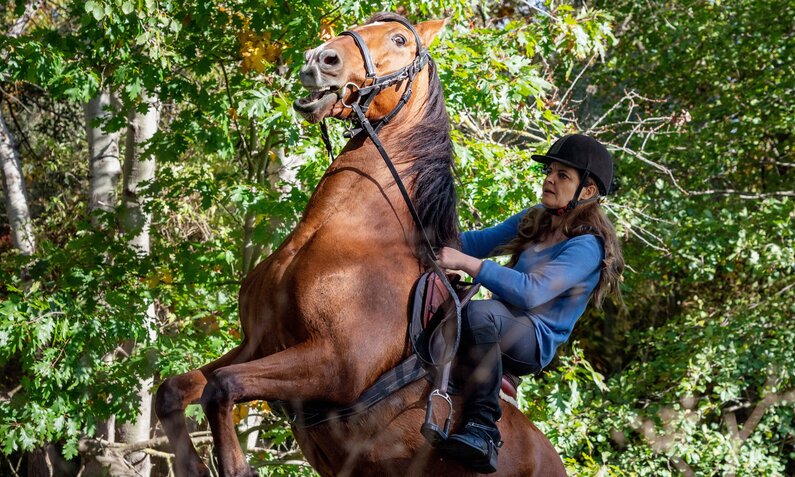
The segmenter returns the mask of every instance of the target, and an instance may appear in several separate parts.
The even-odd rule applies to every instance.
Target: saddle
[[[442,283],[440,277],[432,272],[427,272],[420,277],[415,286],[411,324],[411,331],[413,335],[412,343],[415,351],[424,362],[431,364],[435,364],[441,361],[449,340],[445,340],[445,332],[443,322],[448,313],[455,313],[450,309],[454,306],[447,289]],[[463,309],[479,290],[480,284],[463,281],[458,274],[447,274],[448,279],[456,293]],[[501,386],[502,393],[514,402],[517,398],[517,389],[522,379],[504,370]]]

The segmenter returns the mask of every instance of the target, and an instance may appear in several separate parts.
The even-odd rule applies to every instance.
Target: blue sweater
[[[539,251],[532,245],[522,252],[516,265],[512,268],[502,266],[491,260],[485,260],[478,275],[474,280],[492,291],[498,298],[512,306],[518,313],[526,316],[534,323],[540,351],[540,363],[544,368],[552,360],[559,345],[567,341],[577,320],[585,310],[589,298],[599,279],[604,250],[601,240],[593,235],[588,234],[574,237]],[[527,213],[527,209],[488,229],[461,233],[461,239],[464,253],[481,259],[493,256],[496,248],[507,243],[516,236],[522,217]]]

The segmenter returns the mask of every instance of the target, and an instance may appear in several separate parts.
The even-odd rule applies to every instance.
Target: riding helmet
[[[554,161],[577,169],[581,172],[588,171],[589,176],[593,178],[601,196],[607,195],[613,190],[613,163],[612,156],[604,146],[594,138],[580,134],[570,134],[562,137],[556,141],[544,155],[532,155],[533,159],[544,164],[549,164]]]

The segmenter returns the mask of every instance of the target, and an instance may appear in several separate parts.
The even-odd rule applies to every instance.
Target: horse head
[[[347,119],[352,113],[350,105],[359,100],[362,92],[369,91],[376,81],[382,82],[366,108],[366,116],[372,121],[380,120],[396,107],[406,86],[427,62],[427,47],[448,21],[446,19],[426,21],[413,26],[400,16],[395,14],[384,13],[373,16],[367,24],[351,29],[319,46],[304,53],[305,63],[300,72],[300,82],[309,91],[309,95],[294,102],[294,108],[310,122],[318,122],[328,117]]]

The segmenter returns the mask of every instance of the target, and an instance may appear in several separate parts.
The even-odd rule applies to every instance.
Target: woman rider
[[[494,299],[469,302],[463,313],[461,343],[453,373],[454,379],[465,379],[464,427],[442,444],[442,450],[482,473],[495,472],[500,435],[495,423],[500,419],[499,391],[504,367],[511,373],[521,375],[538,373],[552,360],[559,345],[567,341],[575,323],[584,311],[591,295],[599,307],[606,295],[613,294],[620,299],[618,287],[624,263],[614,229],[597,199],[609,193],[613,177],[613,161],[607,149],[596,140],[584,135],[574,134],[565,136],[556,141],[545,155],[532,155],[533,159],[547,165],[541,204],[516,214],[500,224],[483,230],[466,232],[461,235],[462,249],[444,248],[439,253],[439,266],[466,272],[494,294]],[[481,259],[497,255],[511,255],[508,266]]]

